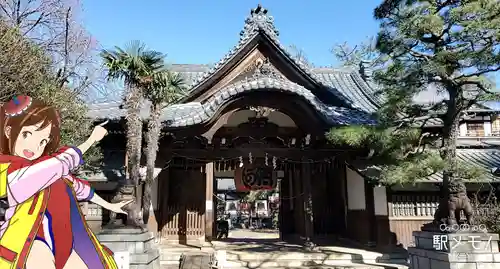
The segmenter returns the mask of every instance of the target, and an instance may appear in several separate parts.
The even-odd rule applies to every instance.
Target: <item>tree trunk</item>
[[[140,181],[140,170],[139,172],[141,156],[142,136],[142,121],[140,113],[141,105],[141,92],[139,88],[129,85],[128,87],[128,91],[125,102],[127,113],[126,117],[127,121],[127,146],[128,164],[127,162],[128,177],[126,180],[125,185],[136,187],[134,189],[135,202],[125,209],[128,211],[127,224],[135,226],[139,226],[143,223],[140,217],[140,209],[137,198],[137,187]]]
[[[469,199],[468,199],[465,185],[462,179],[457,174],[457,162],[456,153],[457,135],[460,117],[460,104],[456,102],[457,98],[451,94],[448,106],[448,110],[443,120],[443,127],[442,142],[440,152],[440,156],[445,162],[445,168],[443,172],[443,179],[441,193],[441,197],[438,209],[435,214],[432,225],[424,225],[423,230],[428,228],[443,232],[444,228],[456,229],[451,226],[457,227],[460,220],[460,211],[464,213],[470,225],[472,221],[473,210]],[[442,227],[443,224],[448,227]]]
[[[449,121],[445,120],[443,130],[443,135],[441,148],[440,153],[441,157],[445,162],[446,167],[443,172],[443,183],[442,193],[443,197],[447,197],[449,194],[449,188],[450,182],[456,180],[455,172],[457,167],[456,154],[456,147],[457,133],[459,121],[457,117],[457,119],[450,119]]]
[[[152,196],[152,185],[155,179],[154,176],[155,163],[157,155],[159,139],[160,135],[160,118],[162,110],[161,105],[157,104],[153,104],[151,112],[151,116],[148,125],[148,130],[146,140],[146,155],[147,161],[146,180],[144,186],[144,193],[142,206],[142,210],[144,223],[148,222],[151,204]]]
[[[141,94],[139,89],[135,87],[130,87],[130,91],[127,95],[126,101],[127,113],[127,147],[128,161],[127,168],[129,175],[129,179],[133,185],[138,186],[140,179],[140,172],[139,172],[141,156],[142,136],[142,119],[140,118],[140,114]]]

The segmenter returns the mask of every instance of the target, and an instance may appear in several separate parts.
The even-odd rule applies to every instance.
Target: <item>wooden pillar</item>
[[[305,232],[306,246],[312,246],[312,238],[314,234],[314,226],[313,205],[311,183],[311,163],[303,163],[301,171],[302,177],[304,196],[303,202],[304,208],[304,224]]]
[[[210,242],[213,240],[213,235],[214,235],[213,231],[214,217],[215,219],[214,212],[215,212],[213,204],[213,197],[214,175],[214,163],[210,162],[205,165],[205,177],[206,185],[205,183],[206,188],[205,193],[205,241]]]
[[[345,237],[347,237],[348,218],[347,189],[347,182],[346,167],[345,163],[338,160],[335,160],[336,168],[337,174],[338,172],[338,176],[337,180],[341,183],[339,184],[342,200],[342,205],[341,203],[343,215],[342,216],[343,225],[342,230],[340,234]]]
[[[303,185],[302,181],[301,172],[299,165],[294,165],[292,172],[293,172],[292,179],[293,184],[292,193],[294,199],[292,200],[294,208],[293,213],[294,211],[294,222],[295,226],[294,233],[301,236],[305,234],[304,222],[305,216],[303,204],[305,200],[303,193]]]

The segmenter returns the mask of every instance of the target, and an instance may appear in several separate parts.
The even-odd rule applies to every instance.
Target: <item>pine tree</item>
[[[413,181],[424,178],[434,173],[443,173],[443,197],[448,197],[452,188],[461,185],[464,178],[477,178],[481,173],[480,169],[460,164],[456,157],[456,138],[460,119],[472,105],[488,100],[497,99],[498,95],[491,81],[491,76],[500,69],[500,2],[496,0],[440,0],[436,1],[398,0],[385,0],[374,12],[375,17],[380,23],[380,31],[377,38],[376,47],[379,53],[388,59],[382,69],[375,73],[375,81],[382,95],[383,104],[378,112],[379,124],[373,127],[349,127],[332,129],[328,134],[328,138],[334,143],[344,143],[354,146],[369,148],[373,168],[378,171],[374,180],[388,184]],[[433,91],[441,94],[444,98],[431,104],[419,104],[415,102],[415,97],[424,91]],[[427,132],[430,122],[438,122],[443,126],[439,132]],[[453,218],[452,214],[445,213],[445,218]]]

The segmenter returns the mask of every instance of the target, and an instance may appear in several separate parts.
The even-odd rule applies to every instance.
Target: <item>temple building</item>
[[[170,240],[190,240],[209,241],[214,239],[214,216],[217,202],[214,178],[240,177],[248,185],[280,185],[280,237],[285,240],[305,240],[345,238],[356,242],[383,245],[399,242],[406,246],[412,243],[411,232],[430,220],[437,206],[440,175],[435,175],[413,186],[372,186],[366,182],[363,171],[355,161],[368,152],[345,147],[332,147],[325,138],[325,132],[338,126],[374,124],[373,114],[382,103],[366,63],[360,63],[359,68],[315,68],[295,58],[280,41],[273,19],[264,8],[258,6],[246,19],[237,44],[214,66],[181,64],[172,65],[172,70],[182,74],[190,87],[189,93],[180,103],[166,108],[162,116],[164,127],[157,160],[157,177],[154,188],[153,212],[147,225],[161,237]],[[486,178],[494,187],[499,178],[494,169],[500,166],[500,151],[491,146],[500,143],[500,122],[495,115],[499,109],[478,105],[460,125],[458,155],[462,159],[491,171]],[[110,119],[110,135],[103,143],[105,170],[89,178],[100,193],[112,195],[118,180],[124,176],[125,144],[125,112],[117,102],[97,104],[90,106],[89,116],[97,120]],[[88,204],[88,219],[97,230],[107,216]],[[145,121],[150,113],[147,101],[141,110]],[[471,193],[480,189],[481,183],[468,183]],[[431,101],[438,97],[431,93],[421,97],[426,101]],[[428,128],[440,128],[439,122],[435,122]]]

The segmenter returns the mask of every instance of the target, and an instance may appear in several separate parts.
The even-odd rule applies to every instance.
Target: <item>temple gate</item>
[[[217,173],[231,173],[251,166],[269,169],[274,174],[279,174],[280,204],[280,234],[282,239],[307,242],[324,239],[346,237],[362,242],[374,241],[377,233],[374,204],[373,187],[366,185],[362,180],[354,186],[353,170],[347,167],[357,156],[368,154],[345,147],[333,147],[326,141],[325,134],[330,128],[349,125],[368,125],[374,123],[372,116],[352,100],[354,95],[365,95],[370,88],[360,73],[345,72],[325,73],[320,69],[314,71],[308,66],[288,53],[279,41],[273,18],[267,14],[267,10],[260,7],[252,10],[246,21],[238,43],[223,59],[211,68],[176,66],[171,69],[178,72],[191,82],[189,94],[178,104],[165,108],[162,117],[164,127],[157,160],[157,168],[161,171],[157,178],[155,213],[148,225],[165,240],[184,241],[196,240],[213,241],[216,203],[215,190],[215,177]],[[357,200],[356,195],[350,188],[364,195]],[[123,117],[124,111],[116,111],[116,117]],[[113,113],[108,108],[106,117]],[[365,105],[372,106],[369,100]],[[101,117],[96,111],[96,118]]]

